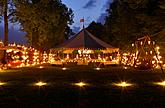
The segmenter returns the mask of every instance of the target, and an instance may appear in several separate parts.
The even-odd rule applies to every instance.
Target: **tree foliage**
[[[8,21],[13,22],[13,18],[15,13],[15,4],[13,0],[0,0],[0,21],[2,21],[3,20],[4,12],[7,11]],[[6,3],[8,7],[7,6],[7,10],[5,10],[5,5]]]
[[[110,37],[112,44],[122,49],[124,49],[127,47],[128,43],[131,43],[135,41],[138,37],[142,37],[145,34],[155,34],[160,32],[165,28],[164,24],[165,26],[165,4],[164,0],[114,0],[110,5],[108,10],[107,10],[109,14],[107,18],[106,19],[105,27],[107,36]]]
[[[104,37],[105,39],[104,34],[105,30],[103,25],[101,23],[93,22],[95,21],[91,22],[87,28],[88,31],[92,34],[98,38],[103,39],[101,40],[105,40]]]
[[[64,4],[62,4],[61,0],[15,0],[16,4],[16,13],[15,20],[19,22],[22,28],[21,29],[27,33],[27,37],[32,46],[38,48],[42,48],[46,49],[51,48],[60,43],[64,41],[67,37],[70,31],[70,29],[68,25],[73,23],[73,14],[72,10],[67,8]]]

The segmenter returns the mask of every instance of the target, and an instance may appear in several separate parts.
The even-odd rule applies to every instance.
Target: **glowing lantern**
[[[134,44],[132,44],[132,47],[134,47]]]
[[[150,51],[150,54],[152,54],[152,51]]]
[[[124,67],[124,69],[128,69],[128,67]]]
[[[36,83],[35,84],[35,85],[40,87],[43,86],[47,85],[47,83],[40,81]]]
[[[41,69],[45,67],[42,66],[37,67]]]
[[[0,82],[0,86],[2,86],[6,84],[5,82]]]
[[[163,82],[157,82],[155,83],[156,85],[165,86],[165,81],[161,81]]]
[[[129,83],[128,83],[124,81],[125,82],[115,83],[114,84],[115,86],[124,87],[133,86],[133,84]]]
[[[100,70],[102,69],[98,67],[96,68],[94,69],[96,70]]]
[[[155,48],[158,50],[161,48],[159,46]]]
[[[65,67],[63,67],[62,70],[67,70],[67,68]]]
[[[78,83],[73,84],[80,87],[83,87],[87,85],[89,85],[83,82],[80,82]]]

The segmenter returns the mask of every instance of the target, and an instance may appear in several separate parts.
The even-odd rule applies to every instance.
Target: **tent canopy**
[[[112,46],[101,40],[97,38],[90,33],[84,28],[80,31],[80,32],[70,39],[61,44],[55,47],[57,48],[54,49],[68,49],[66,50],[71,49],[69,50],[78,49],[90,49],[94,50],[99,49],[103,50],[107,49],[105,50],[111,50],[112,48],[113,52],[115,51],[119,51],[119,48],[112,47]]]

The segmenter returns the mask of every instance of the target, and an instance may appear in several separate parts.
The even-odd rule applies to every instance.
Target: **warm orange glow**
[[[124,67],[124,69],[128,69],[128,67]]]
[[[132,48],[134,45],[135,44],[132,44]]]
[[[45,67],[42,66],[37,67],[41,69]]]
[[[75,83],[74,85],[81,87],[88,85],[87,84],[83,82],[78,82],[80,83]]]
[[[0,82],[0,86],[5,85],[7,83],[3,82]]]
[[[96,70],[100,70],[102,69],[98,67],[96,68],[94,69]]]
[[[164,63],[163,68],[165,68],[165,64]]]
[[[43,86],[47,85],[47,83],[40,81],[34,84],[37,86]]]
[[[114,83],[115,86],[124,87],[133,86],[133,84],[125,82],[125,81],[118,83]]]
[[[165,81],[161,81],[163,82],[157,82],[155,83],[156,85],[165,86]]]
[[[160,48],[161,47],[157,46],[156,49],[159,50]]]
[[[67,68],[63,67],[62,70],[67,70]]]

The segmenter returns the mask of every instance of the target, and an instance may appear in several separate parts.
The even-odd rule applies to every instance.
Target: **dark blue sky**
[[[67,7],[72,9],[74,13],[74,22],[75,22],[72,26],[80,27],[81,25],[79,21],[80,19],[84,17],[85,21],[85,25],[88,26],[90,22],[94,21],[98,21],[100,18],[100,17],[104,12],[105,14],[105,10],[107,9],[108,2],[112,1],[110,0],[62,0],[63,3],[67,5]]]
[[[100,22],[104,23],[104,19],[106,14],[106,12],[105,12],[108,6],[109,2],[113,1],[111,0],[62,0],[63,3],[66,4],[67,7],[72,9],[74,13],[74,23],[75,24],[71,25],[71,29],[72,28],[74,32],[78,32],[82,26],[81,22],[80,24],[80,19],[84,17],[85,21],[85,27],[86,27],[93,21]],[[9,24],[9,39],[10,43],[14,43],[22,44],[26,43],[25,33],[19,31],[19,27],[16,23],[14,26],[12,24]],[[0,27],[0,39],[3,39],[4,35],[3,22],[1,22]],[[14,30],[13,28],[14,27]]]
[[[9,24],[9,43],[25,44],[27,44],[27,43],[26,39],[25,34],[27,34],[19,30],[19,28],[18,24],[14,24],[14,25],[10,23]],[[0,40],[3,40],[4,38],[4,26],[3,22],[1,22],[0,27]]]

